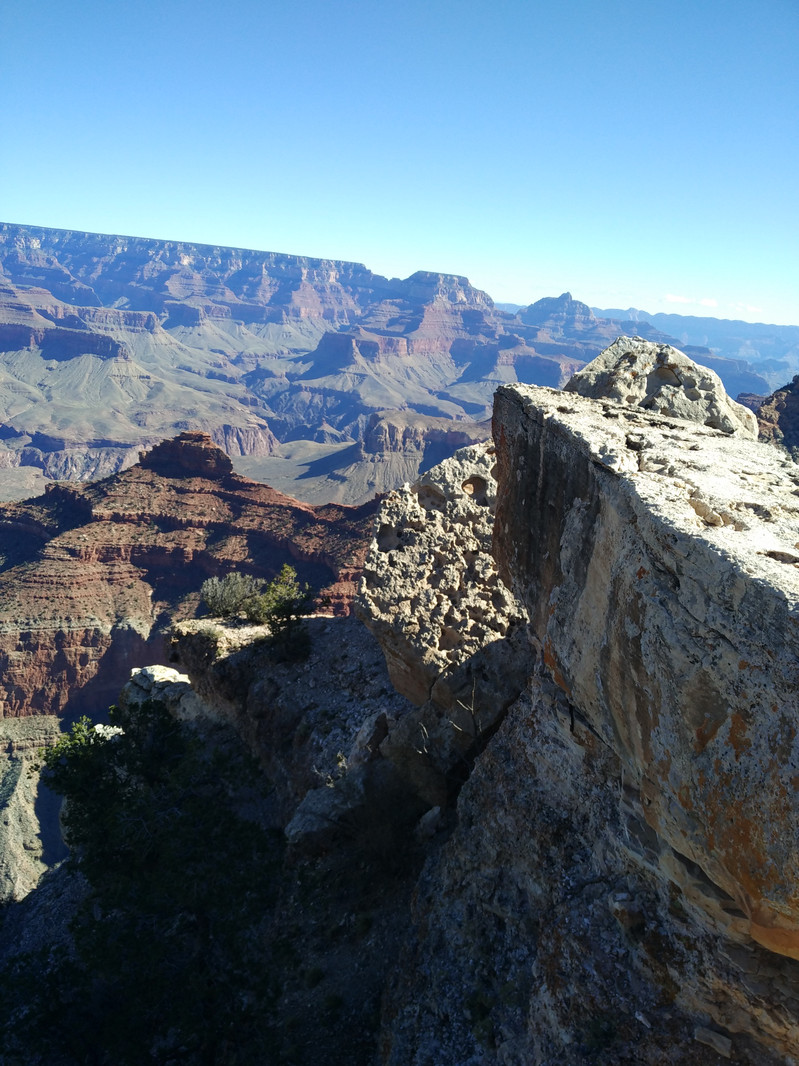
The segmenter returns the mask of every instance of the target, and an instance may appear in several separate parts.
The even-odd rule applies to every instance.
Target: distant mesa
[[[552,297],[544,298],[522,309],[519,313],[521,320],[527,324],[538,325],[553,321],[565,324],[592,323],[596,321],[596,317],[588,305],[573,299],[571,293],[567,292],[556,298]]]
[[[208,434],[200,432],[184,432],[175,438],[161,442],[148,452],[140,452],[140,465],[164,477],[203,477],[214,480],[221,480],[232,472],[233,464],[228,455],[214,443]]]

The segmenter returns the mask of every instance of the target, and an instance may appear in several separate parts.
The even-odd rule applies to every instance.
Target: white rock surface
[[[757,439],[758,433],[757,421],[752,411],[730,399],[718,375],[712,370],[696,363],[683,353],[670,345],[653,343],[638,337],[620,337],[590,363],[575,374],[565,386],[565,391],[596,399],[609,399],[664,415],[699,423],[729,434]]]

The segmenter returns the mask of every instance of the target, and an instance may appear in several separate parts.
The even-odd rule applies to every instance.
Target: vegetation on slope
[[[160,703],[148,702],[132,709],[113,709],[111,727],[95,726],[85,717],[45,757],[45,779],[67,799],[62,822],[72,850],[69,866],[86,881],[87,891],[71,922],[72,944],[16,960],[3,975],[4,994],[0,999],[4,1063],[190,1063],[238,1064],[273,1061],[270,1009],[277,990],[263,961],[266,930],[276,897],[276,874],[281,858],[280,837],[265,831],[253,817],[262,801],[257,776],[234,745],[206,744],[194,730],[176,721]]]

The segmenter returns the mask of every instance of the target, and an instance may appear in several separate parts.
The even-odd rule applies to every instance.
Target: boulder
[[[565,386],[566,391],[597,399],[609,399],[671,417],[697,422],[725,433],[755,439],[758,435],[756,418],[752,412],[729,398],[719,377],[715,372],[696,363],[683,353],[669,345],[651,342],[638,337],[620,337],[584,368],[578,371]]]

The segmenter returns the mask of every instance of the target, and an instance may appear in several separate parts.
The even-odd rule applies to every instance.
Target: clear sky
[[[565,291],[593,305],[797,324],[799,316],[799,0],[366,0],[77,0],[0,0],[0,221],[230,245],[361,262],[392,277],[422,269],[464,274],[499,301],[528,302]]]

